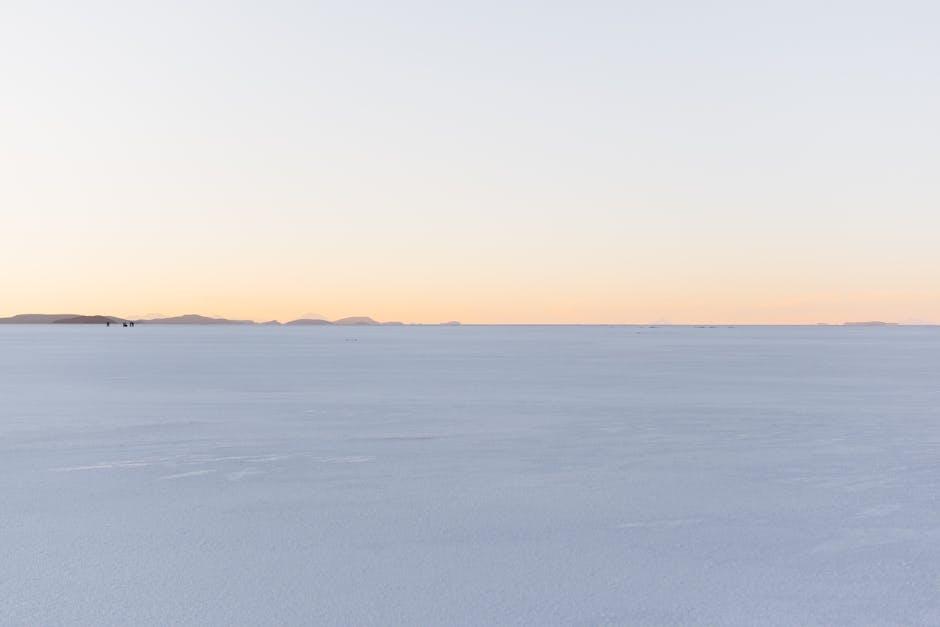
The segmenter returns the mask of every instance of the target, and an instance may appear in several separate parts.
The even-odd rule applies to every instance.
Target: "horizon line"
[[[87,322],[109,319],[113,322],[137,322],[142,323],[174,320],[173,324],[198,326],[203,325],[314,326],[620,326],[643,327],[768,327],[865,326],[869,327],[912,326],[939,326],[939,322],[921,321],[860,320],[805,322],[775,322],[691,321],[676,322],[666,321],[638,322],[589,322],[583,321],[561,322],[465,322],[454,319],[438,322],[379,321],[369,316],[346,316],[334,319],[301,317],[282,321],[274,318],[263,320],[247,318],[232,318],[191,313],[171,316],[147,317],[129,317],[106,314],[86,314],[60,313],[54,314],[32,313],[23,313],[0,317],[0,324],[53,324],[63,320],[83,319]],[[17,321],[31,317],[37,317],[32,321]],[[293,324],[308,320],[309,324]],[[185,322],[186,318],[192,318],[193,322]]]

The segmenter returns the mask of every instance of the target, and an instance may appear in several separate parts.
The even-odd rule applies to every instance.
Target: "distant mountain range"
[[[54,323],[60,320],[68,319],[77,317],[77,314],[20,314],[10,317],[4,318],[0,318],[0,323],[11,324],[41,324]]]
[[[90,316],[76,316],[58,319],[53,321],[54,324],[98,324],[121,323],[125,321],[113,317],[97,315]]]
[[[0,324],[98,324],[131,322],[131,320],[115,316],[66,314],[21,314],[0,319]],[[187,314],[179,316],[134,320],[135,324],[163,325],[283,325],[278,320],[262,322],[202,316],[197,314]],[[366,316],[354,316],[331,321],[324,319],[303,318],[283,323],[284,326],[320,326],[327,325],[350,326],[397,326],[405,324],[397,321],[380,322]],[[459,325],[459,322],[452,321],[441,324],[446,325]]]
[[[7,324],[83,324],[130,323],[152,325],[234,325],[277,326],[402,326],[409,323],[397,321],[379,321],[367,316],[354,316],[331,320],[320,317],[312,317],[319,314],[307,314],[301,318],[282,323],[277,320],[258,322],[250,320],[203,316],[198,314],[191,314],[133,319],[107,315],[82,315],[70,313],[60,314],[20,314],[0,319],[0,325]],[[873,321],[850,321],[842,323],[843,326],[862,326],[867,327],[898,326],[902,324],[930,324],[919,321],[907,321],[903,323],[872,320]],[[462,324],[457,321],[445,321],[432,326],[458,326]],[[413,326],[427,326],[421,323]],[[827,323],[816,323],[821,326]]]
[[[0,318],[0,324],[90,324],[121,323],[127,320],[119,317],[95,315],[91,316],[74,314],[20,314],[10,317],[4,318]]]
[[[208,317],[195,314],[187,314],[181,316],[158,318],[138,321],[142,323],[153,324],[198,325],[214,325],[235,324],[246,325],[257,324],[253,321]]]
[[[402,326],[407,324],[399,321],[389,321],[381,322],[367,316],[354,316],[331,320],[320,317],[312,317],[319,314],[307,314],[301,318],[282,323],[277,320],[258,322],[250,320],[221,318],[193,314],[165,317],[152,317],[137,319],[130,319],[117,316],[97,315],[82,315],[70,313],[61,314],[22,314],[0,318],[0,324],[83,324],[130,323],[152,325],[245,325],[268,326]],[[921,321],[889,322],[874,320],[870,321],[853,321],[843,322],[841,326],[866,327],[899,326],[903,324],[931,324]],[[458,326],[462,324],[458,321],[445,321],[432,326]],[[828,326],[828,323],[817,323],[817,326]],[[429,326],[420,323],[413,326]]]

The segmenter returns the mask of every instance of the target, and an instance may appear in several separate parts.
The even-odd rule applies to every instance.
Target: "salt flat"
[[[379,328],[155,327],[49,327],[0,328],[0,623],[7,625],[329,624],[926,625],[940,621],[940,328],[421,327]]]

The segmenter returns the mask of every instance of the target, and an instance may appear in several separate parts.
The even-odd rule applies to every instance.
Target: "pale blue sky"
[[[398,2],[6,2],[0,4],[0,65],[4,87],[0,107],[0,261],[3,265],[1,314],[40,310],[105,310],[115,313],[204,311],[255,318],[290,317],[309,310],[412,320],[642,322],[647,320],[773,322],[875,318],[940,320],[940,184],[935,170],[940,162],[940,4],[925,2]]]

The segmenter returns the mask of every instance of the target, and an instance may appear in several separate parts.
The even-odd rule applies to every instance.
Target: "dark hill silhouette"
[[[257,324],[252,320],[236,320],[221,318],[216,318],[208,317],[196,314],[187,314],[180,316],[142,320],[139,322],[149,324],[178,324],[201,325],[213,325],[236,324],[246,325]]]
[[[95,324],[118,323],[123,323],[125,320],[99,315],[82,315],[54,320],[53,324]]]
[[[339,325],[352,326],[380,325],[380,323],[369,317],[365,316],[353,316],[340,319],[333,322],[333,324]]]
[[[302,318],[302,319],[293,320],[284,324],[290,326],[313,326],[332,325],[333,323],[327,320],[323,319],[317,319]]]
[[[131,322],[128,319],[116,316],[65,314],[20,314],[0,319],[0,324],[97,324]],[[196,314],[187,314],[178,316],[141,319],[134,322],[152,325],[260,325],[280,326],[281,324],[277,319],[264,322],[210,317]],[[302,318],[283,323],[286,326],[323,326],[328,325],[351,326],[400,326],[408,323],[396,321],[380,322],[368,316],[352,316],[333,321],[322,318]],[[460,325],[456,320],[439,324],[448,325]],[[872,325],[879,323],[863,323]]]
[[[4,318],[0,318],[0,324],[44,324],[53,323],[58,320],[70,318],[78,317],[78,314],[21,314]]]

